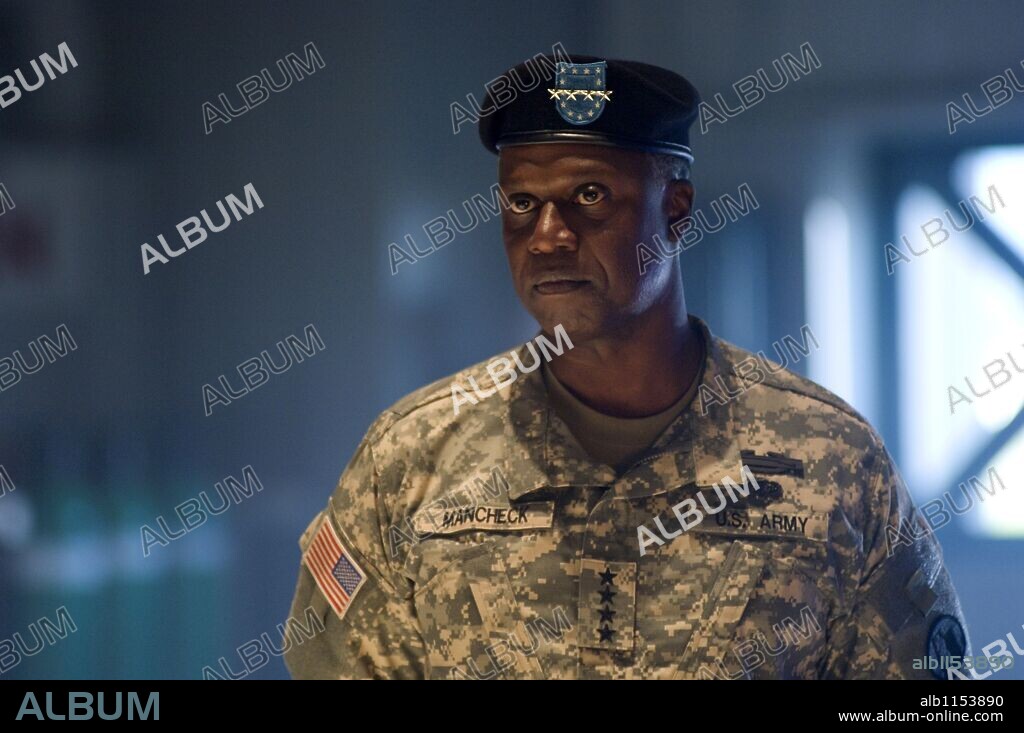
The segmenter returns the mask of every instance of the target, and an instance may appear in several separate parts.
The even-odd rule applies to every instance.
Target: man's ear
[[[682,220],[691,214],[694,195],[694,188],[690,180],[677,179],[667,183],[664,202],[668,223],[669,241],[678,241],[683,227]]]

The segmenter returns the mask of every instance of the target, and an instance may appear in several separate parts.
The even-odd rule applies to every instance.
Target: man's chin
[[[585,292],[553,296],[533,294],[524,305],[546,334],[554,334],[556,327],[561,326],[574,344],[600,337],[606,330],[608,318],[607,305],[602,299],[591,292]]]
[[[556,327],[561,327],[569,338],[574,344],[583,343],[599,336],[601,331],[599,322],[590,314],[581,313],[573,309],[567,309],[558,311],[533,315],[545,334],[554,335]]]

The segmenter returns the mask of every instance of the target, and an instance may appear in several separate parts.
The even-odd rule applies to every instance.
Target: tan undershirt
[[[686,391],[675,403],[659,413],[641,418],[623,418],[606,415],[586,405],[571,393],[554,375],[544,361],[542,369],[545,383],[552,407],[557,415],[564,421],[585,451],[594,461],[611,466],[619,473],[630,467],[645,453],[658,437],[691,402],[698,390],[706,357],[701,339],[702,356],[701,367]]]

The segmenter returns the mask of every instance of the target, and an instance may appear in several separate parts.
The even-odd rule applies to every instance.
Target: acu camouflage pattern
[[[927,654],[927,635],[936,618],[950,614],[966,629],[957,597],[933,534],[926,532],[888,556],[886,527],[899,528],[904,520],[926,528],[876,431],[852,408],[822,387],[769,362],[774,372],[727,404],[709,403],[704,417],[698,397],[655,442],[647,456],[617,477],[610,467],[593,463],[548,405],[540,369],[521,375],[512,385],[453,416],[450,385],[474,376],[483,391],[494,385],[485,368],[489,360],[414,392],[381,414],[366,434],[328,503],[300,539],[302,550],[320,522],[330,521],[369,578],[340,622],[301,563],[291,614],[298,619],[310,604],[320,613],[327,630],[285,654],[286,665],[294,678],[931,678],[928,670],[913,670],[912,660]],[[750,496],[640,556],[636,528],[660,516],[668,533],[681,529],[669,507],[728,476],[741,483],[741,450],[765,456],[771,451],[802,462],[803,473],[753,471],[760,484],[777,483],[764,497]],[[439,501],[466,506],[467,487],[476,484],[478,505],[550,507],[552,521],[527,526],[412,533]],[[732,366],[752,355],[712,335],[702,321],[693,319],[709,345],[702,383],[714,389],[719,376],[733,393],[743,385]],[[772,523],[759,519],[766,514],[805,519]],[[519,358],[529,368],[530,355],[522,344]]]

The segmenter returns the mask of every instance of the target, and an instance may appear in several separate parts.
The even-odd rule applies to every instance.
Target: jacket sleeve
[[[866,501],[867,515],[863,525],[862,548],[846,579],[845,609],[833,617],[829,634],[829,650],[823,677],[832,678],[889,679],[924,679],[945,678],[944,670],[929,671],[926,657],[966,656],[971,654],[965,621],[953,583],[943,563],[941,548],[932,530],[914,506],[906,486],[885,446],[873,432],[873,470]]]
[[[388,513],[381,494],[371,439],[375,429],[371,427],[340,479],[325,509],[314,518],[298,543],[303,554],[287,627],[291,644],[284,655],[286,665],[293,679],[426,678],[427,662],[412,601],[412,583],[393,567],[386,548]]]

